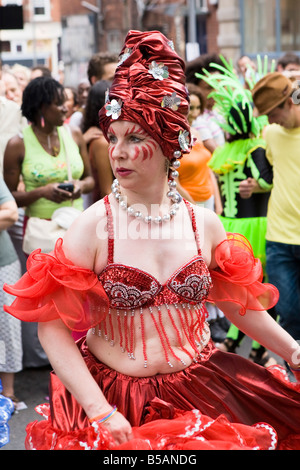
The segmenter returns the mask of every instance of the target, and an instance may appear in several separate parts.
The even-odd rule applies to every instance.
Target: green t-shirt
[[[18,258],[17,254],[15,250],[12,242],[9,235],[6,230],[2,230],[4,231],[0,231],[0,267],[6,266],[16,261]],[[8,189],[2,177],[0,175],[0,206],[9,201],[13,200],[13,196]]]
[[[68,172],[66,154],[66,147],[68,152],[72,176],[74,180],[79,180],[83,174],[84,166],[82,158],[80,154],[78,146],[69,133],[64,127],[57,127],[60,143],[60,152],[56,157],[52,156],[43,149],[36,137],[30,125],[23,130],[23,135],[25,150],[25,155],[22,166],[22,175],[26,191],[28,192],[36,188],[52,183],[63,182],[68,180]],[[54,211],[61,207],[67,207],[72,205],[71,201],[68,201],[58,204],[45,198],[41,198],[36,201],[26,208],[26,215],[46,219],[50,219]],[[79,210],[83,211],[83,201],[80,197],[79,199],[74,200],[73,207]]]

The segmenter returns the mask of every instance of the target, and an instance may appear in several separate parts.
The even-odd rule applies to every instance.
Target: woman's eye
[[[109,142],[113,144],[114,143],[116,143],[117,139],[116,140],[116,136],[112,135],[108,135],[108,138]]]
[[[132,135],[131,137],[130,135],[130,141],[134,142],[135,143],[141,142],[143,139],[140,137]]]

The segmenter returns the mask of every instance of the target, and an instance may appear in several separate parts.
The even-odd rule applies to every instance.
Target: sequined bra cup
[[[165,304],[189,303],[196,304],[202,303],[206,299],[211,286],[211,277],[209,271],[201,253],[193,208],[186,202],[189,211],[197,245],[198,255],[194,257],[188,262],[176,270],[174,274],[163,284],[150,274],[137,268],[116,263],[114,263],[114,235],[112,215],[108,197],[105,197],[105,203],[107,215],[109,240],[108,241],[108,263],[106,267],[99,276],[99,278],[110,301],[110,307],[116,309],[133,309],[141,307],[157,306]]]
[[[166,362],[173,368],[173,361],[179,361],[185,365],[185,361],[177,356],[169,340],[166,325],[172,328],[177,338],[178,348],[182,350],[191,360],[196,361],[202,348],[208,332],[208,327],[205,321],[207,314],[204,304],[209,292],[212,283],[210,274],[201,253],[194,212],[190,204],[186,200],[197,245],[198,254],[174,272],[166,283],[162,284],[150,274],[140,269],[114,262],[114,233],[113,220],[109,200],[106,196],[104,200],[106,209],[108,229],[108,264],[98,277],[109,299],[110,308],[107,317],[100,323],[98,328],[94,329],[94,333],[102,336],[114,346],[115,340],[115,335],[111,310],[117,311],[117,318],[119,345],[123,351],[128,353],[130,359],[135,359],[135,348],[134,325],[135,319],[138,315],[143,345],[144,367],[148,366],[149,360],[146,345],[147,335],[144,316],[149,314],[162,346]],[[184,345],[189,344],[188,350]],[[174,306],[171,310],[170,305]]]

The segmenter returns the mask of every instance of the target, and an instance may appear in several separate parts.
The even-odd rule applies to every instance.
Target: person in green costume
[[[262,135],[263,129],[268,122],[266,116],[255,117],[253,113],[253,105],[251,92],[243,87],[239,81],[232,66],[223,58],[224,67],[215,63],[215,69],[221,73],[208,73],[201,76],[214,90],[211,94],[215,101],[218,113],[223,117],[225,123],[220,123],[227,135],[227,142],[215,150],[208,165],[218,177],[223,206],[223,212],[220,217],[226,231],[244,235],[252,245],[254,255],[260,259],[264,268],[266,259],[265,251],[266,217],[268,203],[273,177],[272,168],[265,156],[266,145]],[[230,352],[235,352],[240,345],[245,335],[238,328],[231,324],[224,342],[217,344],[217,348]],[[275,363],[275,359],[270,357],[266,349],[253,340],[250,357],[253,361],[267,367]],[[255,187],[256,191],[248,198],[248,189]],[[273,309],[269,314],[275,319],[276,313]]]

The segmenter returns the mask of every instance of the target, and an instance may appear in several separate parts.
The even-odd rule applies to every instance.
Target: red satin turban
[[[185,63],[174,50],[173,45],[164,35],[156,31],[148,32],[130,31],[125,40],[120,57],[114,80],[110,89],[106,105],[101,109],[99,114],[100,126],[105,136],[111,123],[117,119],[136,122],[159,143],[165,156],[171,161],[190,151],[191,142],[190,127],[187,120],[187,116],[189,103],[188,94],[185,84]]]

